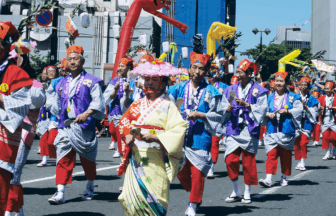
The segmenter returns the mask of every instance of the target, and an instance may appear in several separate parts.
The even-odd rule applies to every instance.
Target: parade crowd
[[[118,73],[105,87],[102,79],[92,75],[84,70],[84,49],[80,46],[71,46],[66,50],[67,57],[63,59],[59,67],[49,66],[44,69],[39,82],[26,54],[12,59],[8,54],[12,50],[11,41],[17,41],[17,29],[9,22],[0,22],[0,192],[0,215],[11,215],[15,212],[19,216],[23,216],[23,188],[19,181],[36,133],[39,138],[39,152],[43,160],[36,165],[41,168],[48,167],[48,158],[56,158],[55,194],[48,199],[49,204],[59,205],[65,203],[67,185],[72,183],[72,174],[78,153],[87,181],[82,200],[94,200],[94,181],[97,175],[96,168],[97,150],[100,132],[96,128],[105,125],[111,135],[111,145],[106,147],[115,151],[113,158],[121,158],[118,175],[124,177],[124,184],[120,186],[119,201],[126,215],[167,215],[170,185],[176,176],[183,187],[191,195],[184,215],[191,216],[196,215],[197,209],[202,203],[205,178],[214,178],[214,170],[219,156],[219,145],[223,144],[225,148],[224,159],[229,177],[232,183],[232,193],[225,199],[227,203],[240,202],[244,204],[251,204],[251,185],[274,186],[272,176],[276,175],[280,158],[281,173],[280,186],[290,185],[286,178],[291,175],[292,165],[292,150],[297,164],[294,169],[305,171],[307,160],[307,145],[311,139],[317,146],[322,136],[322,148],[325,152],[324,161],[336,156],[331,145],[336,145],[336,101],[334,97],[335,82],[327,80],[318,90],[312,91],[312,78],[304,76],[296,83],[291,82],[287,72],[274,71],[275,77],[269,83],[257,81],[258,70],[254,62],[244,59],[239,64],[229,86],[222,82],[218,67],[211,62],[211,57],[206,54],[191,52],[189,69],[183,71],[148,54],[142,55],[136,66],[134,60],[126,57],[115,63],[114,67],[118,67]],[[259,146],[264,146],[267,157],[263,179],[258,179],[256,160]],[[243,194],[238,182],[241,159],[244,181]]]

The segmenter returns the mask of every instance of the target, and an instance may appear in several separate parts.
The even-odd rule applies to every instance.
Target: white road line
[[[56,175],[48,177],[36,179],[25,181],[24,181],[21,183],[22,185],[25,184],[33,183],[43,181],[55,179]],[[116,166],[111,166],[107,167],[99,168],[96,170],[97,172],[111,169],[117,168],[120,166],[118,165],[114,165]],[[84,171],[80,171],[80,172],[73,173],[73,176],[81,175],[84,174]]]
[[[266,194],[272,194],[276,191],[282,188],[282,186],[275,186],[277,187],[273,187],[263,191],[258,194],[257,194],[251,197],[254,198],[262,198],[266,196],[268,195]],[[292,181],[297,180],[302,178],[304,176],[309,174],[313,172],[315,170],[310,170],[303,172],[294,176],[287,180]]]

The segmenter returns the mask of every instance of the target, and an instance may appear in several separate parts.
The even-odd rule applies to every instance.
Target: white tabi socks
[[[266,174],[266,178],[265,181],[269,183],[272,183],[272,174]]]
[[[252,186],[248,185],[245,184],[245,190],[244,195],[244,199],[249,199],[247,200],[251,199],[250,194],[250,187]]]
[[[241,189],[240,191],[238,180],[236,181],[232,181],[233,185],[233,191],[231,195],[229,196],[232,197],[236,197],[240,195],[241,193]]]
[[[42,157],[42,162],[40,162],[46,165],[47,163],[47,156],[45,155],[43,156]]]

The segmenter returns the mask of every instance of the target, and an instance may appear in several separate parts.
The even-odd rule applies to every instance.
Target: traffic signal
[[[204,39],[203,34],[195,34],[197,35],[193,36],[194,41],[193,44],[194,46],[193,51],[200,54],[203,54],[204,44],[203,46]]]

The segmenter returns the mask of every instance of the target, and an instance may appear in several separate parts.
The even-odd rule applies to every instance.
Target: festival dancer
[[[16,213],[16,216],[23,216],[23,188],[20,179],[22,174],[22,170],[25,164],[26,164],[27,158],[34,140],[37,120],[39,116],[39,112],[40,108],[36,108],[35,106],[31,106],[27,115],[23,120],[22,131],[22,136],[17,156],[15,162],[13,177],[11,181],[7,203],[6,212],[5,216],[10,215]],[[40,106],[42,106],[46,100],[45,93],[43,86],[40,82],[36,80],[35,70],[31,68],[29,61],[28,55],[22,55],[23,62],[20,66],[23,70],[25,70],[33,81],[33,85],[30,90],[32,100],[40,101]]]
[[[270,80],[270,89],[269,94],[271,94],[275,92],[275,81],[274,80]]]
[[[216,65],[212,64],[209,72],[207,77],[209,84],[213,85],[219,92],[221,94],[223,94],[224,90],[229,87],[225,83],[221,82],[219,71],[219,69]],[[212,160],[212,164],[210,169],[207,175],[207,178],[213,179],[214,177],[214,166],[217,162],[219,153],[219,142],[223,135],[222,133],[218,134],[214,135],[216,136],[212,136],[212,144],[210,153],[211,155]]]
[[[0,22],[0,71],[2,75],[1,77],[0,94],[0,137],[1,135],[0,144],[0,215],[4,215],[6,208],[11,179],[14,172],[15,163],[21,139],[22,129],[22,123],[31,106],[38,108],[40,104],[33,100],[32,99],[30,89],[33,84],[33,82],[27,73],[23,70],[9,61],[8,58],[11,45],[11,41],[17,41],[19,34],[14,25],[10,22]],[[45,102],[45,97],[44,100],[42,104]]]
[[[336,147],[336,126],[335,122],[336,116],[335,118],[336,104],[335,96],[334,92],[335,82],[331,81],[326,81],[324,89],[325,93],[325,95],[321,96],[318,100],[320,103],[320,113],[321,111],[320,118],[319,118],[321,123],[322,137],[322,149],[325,150],[325,156],[321,159],[324,160],[329,160],[331,157],[332,151],[331,153],[331,148],[330,144],[331,142],[334,147]]]
[[[41,148],[40,154],[42,157],[42,161],[36,165],[38,166],[36,167],[45,167],[48,165],[47,161],[47,157],[52,158],[56,158],[56,149],[54,145],[54,141],[57,135],[58,121],[57,117],[49,112],[44,105],[41,110],[40,113],[40,120],[42,120],[39,124],[39,130],[40,140],[39,144]],[[56,78],[58,77],[58,71],[56,67],[54,66],[49,66],[45,68],[46,73],[47,71],[48,80],[51,81]],[[50,82],[48,82],[48,86],[45,88],[49,88]],[[44,132],[43,134],[41,133]]]
[[[291,175],[292,161],[292,152],[294,148],[296,130],[300,127],[303,109],[303,105],[300,96],[292,92],[288,91],[286,84],[289,84],[289,79],[288,72],[277,72],[275,75],[275,93],[270,94],[268,97],[268,105],[269,109],[264,120],[267,125],[267,132],[264,138],[265,149],[267,154],[266,167],[266,179],[259,179],[259,184],[266,187],[272,187],[272,175],[276,175],[278,164],[278,159],[280,156],[281,172],[280,186],[286,186],[289,184],[285,177]]]
[[[144,82],[143,78],[141,76],[137,76],[135,82],[135,88],[134,90],[133,101],[135,101],[139,99],[144,97],[146,95],[143,92],[143,88]],[[142,56],[141,56],[139,60],[138,65],[145,64],[143,63],[149,62],[153,62],[154,60],[155,59],[151,56],[152,55],[146,54]]]
[[[211,166],[211,158],[209,154],[211,149],[212,137],[219,131],[223,117],[222,116],[223,111],[220,107],[221,95],[215,87],[207,83],[204,78],[210,69],[211,64],[209,55],[202,55],[191,51],[190,58],[191,63],[189,67],[190,81],[183,82],[173,86],[171,86],[168,92],[170,98],[175,101],[179,100],[183,100],[183,104],[180,106],[180,110],[184,119],[188,122],[188,126],[186,134],[186,139],[184,147],[185,155],[184,166],[177,176],[185,190],[189,192],[190,190],[190,195],[188,207],[186,211],[186,215],[196,215],[196,207],[201,204],[203,194],[205,177],[208,173]]]
[[[120,121],[119,127],[122,138],[123,145],[125,145],[126,151],[119,169],[118,175],[125,173],[125,179],[122,193],[118,198],[122,206],[125,215],[135,215],[141,212],[141,215],[166,215],[168,209],[169,191],[170,184],[176,176],[182,164],[181,163],[183,156],[182,148],[186,129],[186,122],[184,121],[174,103],[169,100],[165,91],[170,76],[176,75],[180,71],[168,63],[156,62],[152,63],[148,62],[137,67],[133,72],[136,75],[144,76],[145,81],[144,86],[145,97],[134,102],[122,117]]]
[[[309,141],[312,137],[311,135],[314,129],[314,124],[316,120],[318,113],[318,109],[319,103],[316,98],[309,94],[309,88],[311,80],[306,77],[302,77],[300,81],[300,94],[303,105],[303,111],[300,130],[298,131],[300,135],[296,138],[295,142],[294,149],[295,160],[298,160],[298,165],[294,168],[297,170],[304,171],[306,170],[305,163],[305,159],[307,159],[307,146]]]
[[[251,202],[250,189],[251,185],[258,185],[257,169],[255,156],[258,150],[258,144],[260,132],[260,125],[267,111],[267,94],[268,90],[257,83],[252,81],[251,78],[252,74],[257,72],[255,64],[244,58],[239,64],[236,72],[239,83],[233,85],[226,89],[223,96],[222,101],[224,105],[224,110],[226,110],[224,118],[228,119],[226,128],[226,132],[224,144],[226,148],[224,159],[226,164],[229,177],[233,184],[233,191],[230,196],[226,198],[226,202],[231,203],[240,200],[244,204],[250,204]],[[238,180],[240,164],[238,160],[242,154],[243,175],[244,173],[245,190],[243,199],[240,198],[241,191],[239,187]]]
[[[133,68],[133,63],[132,59],[126,58],[122,58],[118,66],[118,76],[112,79],[109,83],[104,93],[105,105],[107,106],[111,106],[109,115],[108,120],[110,123],[109,127],[109,131],[112,137],[111,140],[113,140],[110,145],[109,149],[115,149],[115,140],[117,140],[117,148],[113,157],[118,159],[123,151],[121,147],[121,140],[119,131],[118,127],[120,119],[130,105],[133,101],[133,92],[135,88],[134,80],[128,78],[128,74]]]
[[[50,113],[46,112],[45,108],[41,107],[37,125],[37,130],[36,134],[39,136],[40,140],[41,140],[44,134],[47,130],[49,126],[50,123],[49,118]],[[44,88],[47,88],[49,80],[47,74],[46,68],[44,68],[41,74],[41,83],[43,84]],[[37,151],[37,154],[41,154],[41,144],[43,145],[44,142],[39,143]],[[46,152],[45,153],[46,149],[45,147],[44,149],[41,156],[43,157]]]
[[[69,67],[67,65],[67,61],[65,57],[61,62],[60,69],[60,75],[63,77],[68,76],[70,72],[69,71]]]
[[[263,141],[264,136],[266,133],[266,127],[262,125],[260,125],[260,129],[259,142],[259,146],[264,146]],[[260,83],[261,86],[267,89],[269,89],[269,87],[268,83],[264,82]]]
[[[72,174],[76,159],[76,153],[79,154],[81,162],[85,175],[88,179],[85,192],[81,199],[86,200],[92,200],[94,193],[94,180],[96,177],[96,161],[98,142],[95,131],[96,121],[105,118],[105,105],[101,87],[103,81],[100,79],[86,72],[83,68],[85,61],[83,54],[85,53],[81,46],[72,46],[67,49],[67,62],[71,74],[61,79],[55,86],[54,100],[47,100],[53,102],[50,112],[59,119],[58,133],[54,142],[57,152],[56,178],[55,182],[57,186],[57,191],[52,197],[48,199],[49,203],[54,204],[61,204],[65,202],[64,196],[65,190],[65,185],[72,183]]]
[[[317,115],[315,123],[314,128],[312,139],[313,139],[313,144],[311,145],[315,146],[318,146],[319,144],[321,132],[321,124],[319,120],[318,121],[318,117]],[[317,99],[321,96],[321,93],[318,91],[314,91],[311,95]]]

